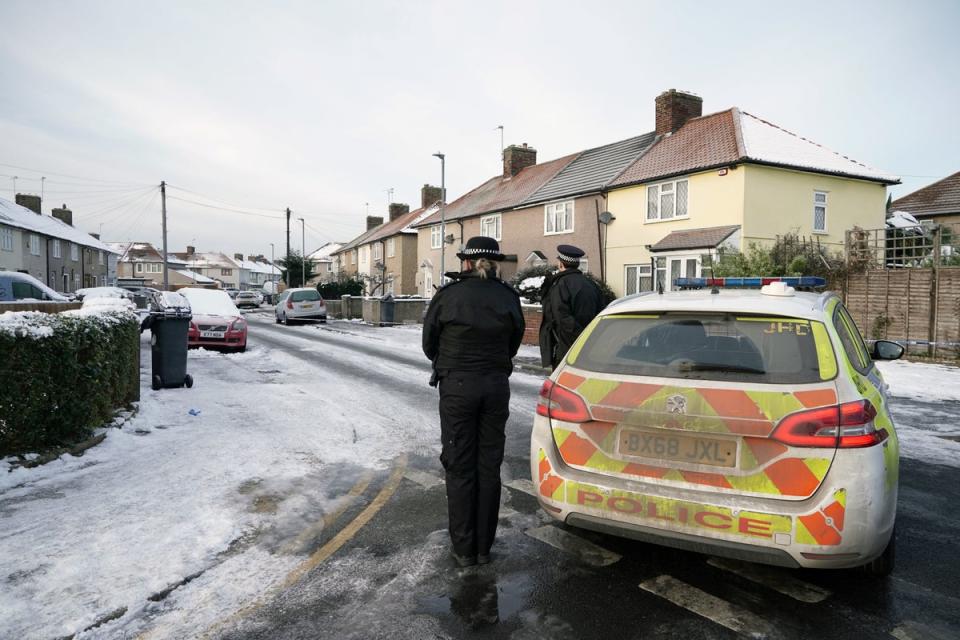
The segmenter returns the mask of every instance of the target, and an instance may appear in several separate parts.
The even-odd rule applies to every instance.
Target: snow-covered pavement
[[[194,389],[151,391],[148,383],[149,358],[144,358],[143,397],[138,414],[121,429],[111,429],[106,440],[79,458],[70,457],[33,469],[0,470],[0,638],[121,637],[181,638],[201,635],[286,579],[303,562],[310,540],[323,534],[324,517],[344,510],[358,485],[384,483],[401,455],[435,458],[439,452],[436,422],[436,393],[426,385],[429,368],[420,351],[420,327],[374,328],[339,322],[324,326],[273,327],[269,317],[251,313],[250,349],[241,355],[191,351],[188,368],[196,380]],[[960,443],[945,436],[960,436],[960,368],[897,362],[879,365],[890,388],[903,457],[960,468]],[[535,375],[514,375],[513,425],[529,425],[540,381]],[[514,457],[525,454],[525,428],[508,430],[508,446]],[[525,474],[524,459],[513,459],[505,468],[505,476]],[[526,346],[522,355],[532,360],[537,350]]]

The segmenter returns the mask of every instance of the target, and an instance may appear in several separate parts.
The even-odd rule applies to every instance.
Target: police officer
[[[543,316],[539,334],[542,366],[556,368],[581,332],[605,306],[602,292],[597,285],[579,270],[580,259],[585,255],[583,250],[571,245],[558,245],[558,272],[545,280],[541,293]]]
[[[449,528],[455,562],[462,567],[488,562],[497,527],[501,488],[500,471],[504,451],[505,427],[509,412],[510,389],[508,379],[513,367],[512,362],[522,340],[524,324],[518,293],[497,277],[497,263],[503,260],[497,241],[487,237],[469,238],[462,253],[456,254],[463,262],[463,271],[455,275],[456,279],[438,290],[431,301],[424,320],[423,351],[433,361],[434,375],[431,384],[439,382],[442,449],[440,460],[446,472]]]

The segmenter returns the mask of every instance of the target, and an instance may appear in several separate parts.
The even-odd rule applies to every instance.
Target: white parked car
[[[275,307],[275,322],[289,325],[291,321],[314,319],[326,322],[327,310],[324,301],[317,290],[312,288],[295,288],[284,291],[280,296]]]

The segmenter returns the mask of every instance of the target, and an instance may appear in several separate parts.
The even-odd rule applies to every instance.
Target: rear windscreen
[[[296,291],[291,294],[291,300],[295,302],[314,301],[319,301],[321,298],[319,292],[313,290],[308,291]]]
[[[832,378],[835,374],[834,356],[823,324],[805,319],[705,314],[664,314],[656,316],[625,315],[602,316],[578,351],[576,346],[570,353],[570,362],[579,368],[597,372],[659,377],[769,383],[810,383]]]

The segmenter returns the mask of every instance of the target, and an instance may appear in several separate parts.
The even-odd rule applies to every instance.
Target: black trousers
[[[441,424],[442,451],[440,459],[446,472],[446,486],[448,505],[449,531],[454,550],[457,554],[470,556],[489,553],[496,534],[501,490],[500,469],[504,453],[505,427],[509,414],[510,387],[507,373],[494,371],[452,371],[441,378],[439,409]]]

